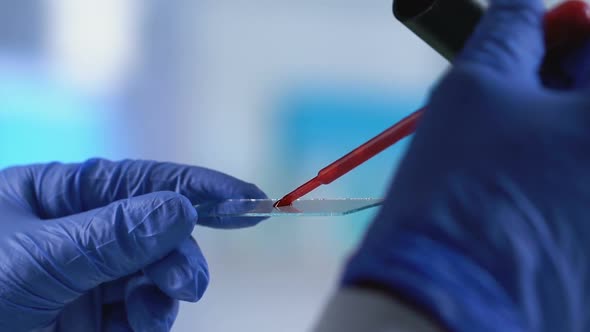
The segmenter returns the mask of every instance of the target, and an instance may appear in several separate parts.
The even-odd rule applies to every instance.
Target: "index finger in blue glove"
[[[544,6],[542,0],[491,0],[490,8],[455,62],[456,66],[468,64],[486,68],[505,73],[515,73],[536,74],[543,58],[545,50],[543,26]]]
[[[5,187],[31,191],[19,195],[23,197],[27,197],[35,213],[42,218],[57,218],[94,209],[118,200],[159,191],[172,191],[185,196],[194,204],[209,200],[266,198],[265,194],[253,184],[247,183],[225,174],[204,168],[149,161],[127,161],[115,162],[99,159],[92,159],[80,164],[62,164],[56,163],[14,168],[3,171],[5,181],[19,181],[19,183],[7,183]]]
[[[13,284],[9,292],[3,292],[3,300],[18,305],[21,299],[25,298],[28,302],[21,304],[48,313],[48,321],[52,319],[51,314],[87,291],[99,285],[131,274],[160,259],[176,248],[181,242],[189,238],[197,217],[195,210],[185,197],[172,192],[159,192],[116,202],[102,208],[48,222],[36,222],[28,224],[25,228],[6,240],[4,245],[0,245],[0,260],[13,262],[7,266],[21,266],[30,268],[6,269],[0,264],[0,279]],[[24,325],[27,317],[21,317]],[[20,285],[13,285],[16,280]],[[21,296],[24,291],[28,296]]]

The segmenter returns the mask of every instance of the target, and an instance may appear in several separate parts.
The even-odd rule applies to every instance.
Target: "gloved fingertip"
[[[210,278],[209,274],[208,269],[203,269],[198,272],[198,277],[196,278],[197,282],[197,288],[196,286],[197,291],[195,296],[192,302],[196,302],[200,300],[203,296],[209,284]]]
[[[139,277],[129,283],[126,293],[125,302],[126,302],[127,316],[129,323],[134,331],[166,332],[170,331],[178,313],[179,307],[178,301],[174,300],[165,294],[145,277]]]
[[[196,242],[192,238],[185,241],[175,250],[161,260],[145,268],[144,272],[148,278],[152,281],[164,292],[169,296],[176,299],[189,302],[197,302],[203,295],[207,288],[209,281],[209,269],[206,261]]]
[[[205,216],[199,216],[198,225],[220,229],[237,229],[251,227],[256,225],[266,219],[265,217],[241,217],[239,216],[253,210],[259,208],[260,204],[259,200],[265,200],[269,198],[264,192],[255,185],[250,183],[246,183],[240,186],[240,190],[234,191],[229,201],[225,201],[217,204],[208,210],[205,210]],[[268,204],[268,202],[263,202],[263,204]]]
[[[180,267],[175,267],[168,273],[171,275],[166,290],[169,295],[179,300],[189,302],[198,302],[204,294],[209,284],[209,273],[207,267],[201,267],[196,270],[188,271]]]
[[[185,196],[174,193],[172,193],[176,196],[174,201],[172,199],[172,203],[176,204],[183,209],[183,215],[185,219],[186,220],[192,225],[190,226],[195,226],[197,222],[198,218],[198,215],[196,210],[190,200],[186,197]]]

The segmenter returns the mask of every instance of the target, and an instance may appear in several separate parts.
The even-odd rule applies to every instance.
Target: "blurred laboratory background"
[[[278,198],[315,175],[318,170],[423,105],[429,90],[449,64],[392,18],[391,0],[117,0],[0,0],[0,168],[12,165],[54,161],[77,162],[91,157],[149,159],[198,165],[219,170],[259,185],[270,197]],[[182,304],[174,331],[218,331],[299,332],[310,328],[336,285],[342,264],[361,238],[375,210],[344,217],[322,218],[275,218],[250,229],[234,231],[215,230],[198,227],[194,233],[209,261],[212,282],[203,300],[196,304]],[[408,142],[387,151],[341,179],[310,194],[310,198],[382,197]]]

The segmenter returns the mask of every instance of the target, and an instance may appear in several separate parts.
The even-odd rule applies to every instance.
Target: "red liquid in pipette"
[[[291,205],[294,201],[315,189],[321,185],[329,184],[358,166],[404,138],[410,135],[415,131],[418,121],[424,110],[424,108],[417,111],[362,145],[352,151],[346,155],[319,171],[317,176],[291,192],[275,203],[275,207],[279,207]]]

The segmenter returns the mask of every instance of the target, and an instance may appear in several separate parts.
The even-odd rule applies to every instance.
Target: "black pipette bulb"
[[[445,58],[450,61],[460,52],[483,16],[485,9],[481,3],[475,0],[395,0],[393,4],[393,11],[396,18]]]

